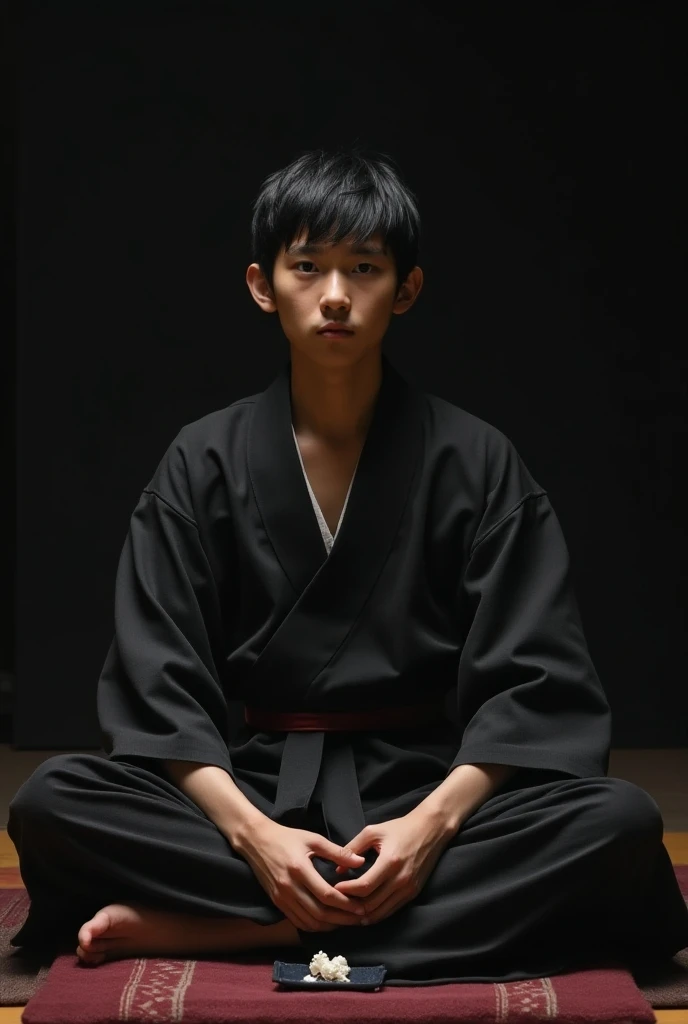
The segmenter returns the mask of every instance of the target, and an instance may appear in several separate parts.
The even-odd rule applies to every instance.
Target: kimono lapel
[[[306,710],[311,683],[345,640],[376,582],[394,543],[422,451],[424,402],[422,393],[412,388],[383,356],[381,385],[342,523],[328,557],[300,464],[291,429],[291,366],[290,362],[255,404],[247,442],[248,468],[258,509],[277,557],[294,590],[294,604],[253,665],[249,685],[255,688],[255,704],[283,710]]]
[[[301,594],[326,558],[327,554],[304,477],[293,436],[290,386],[291,366],[289,361],[267,390],[263,392],[255,404],[247,441],[247,457],[249,473],[256,502],[265,528],[281,566],[291,583],[297,597]]]

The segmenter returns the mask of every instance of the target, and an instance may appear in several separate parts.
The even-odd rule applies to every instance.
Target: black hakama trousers
[[[535,772],[519,772],[468,817],[443,853],[418,896],[387,918],[371,926],[344,926],[330,932],[300,932],[303,949],[292,948],[287,959],[308,961],[319,949],[346,956],[351,965],[386,964],[388,984],[429,984],[453,981],[506,981],[546,976],[607,962],[669,958],[688,945],[688,912],[663,841],[663,822],[659,808],[647,792],[630,782],[610,777],[571,778]],[[268,926],[284,918],[241,857],[199,807],[164,776],[135,762],[114,761],[92,754],[65,754],[48,758],[19,789],[10,806],[8,832],[18,851],[21,874],[31,900],[28,918],[11,943],[29,949],[77,940],[78,927],[106,903],[132,901],[158,909],[208,916],[240,916]],[[312,800],[305,827],[326,835],[317,801]],[[357,875],[335,876],[333,864],[315,857],[314,864],[329,881]]]

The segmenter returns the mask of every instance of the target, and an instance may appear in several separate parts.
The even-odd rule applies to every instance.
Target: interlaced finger
[[[277,907],[294,926],[302,930],[312,930],[312,920],[299,905],[297,901],[291,897],[286,900],[280,900],[280,902],[273,901]]]
[[[355,879],[351,879],[336,883],[336,891],[350,896],[364,899],[367,907],[369,898],[374,891],[396,873],[397,868],[389,861],[379,856],[373,865],[361,876]]]
[[[360,900],[342,892],[328,884],[315,868],[310,860],[303,869],[302,878],[308,890],[316,896],[320,903],[352,914],[356,913],[356,907],[360,906]]]
[[[366,915],[366,920],[367,924],[373,924],[388,917],[412,899],[412,895],[406,890],[396,890],[383,901],[377,908],[377,909]]]
[[[394,894],[402,891],[404,887],[400,882],[398,876],[394,876],[378,887],[370,896],[366,896],[364,900],[366,913],[365,914],[366,919],[370,919],[372,913]]]
[[[355,925],[360,920],[359,916],[353,913],[333,909],[317,900],[308,889],[294,885],[293,889],[300,904],[307,914],[318,923],[324,921],[331,924],[340,925]]]

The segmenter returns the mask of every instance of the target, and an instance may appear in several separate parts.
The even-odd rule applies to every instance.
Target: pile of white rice
[[[311,974],[304,976],[304,981],[313,982],[317,981],[319,977],[325,981],[349,982],[348,974],[350,973],[350,968],[345,957],[340,955],[330,959],[322,950],[313,956],[309,965]]]

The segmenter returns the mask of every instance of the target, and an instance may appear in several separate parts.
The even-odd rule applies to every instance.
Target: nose
[[[324,286],[320,301],[321,311],[324,313],[327,309],[340,310],[350,308],[350,299],[346,285],[346,276],[335,271],[332,272],[324,277]]]

